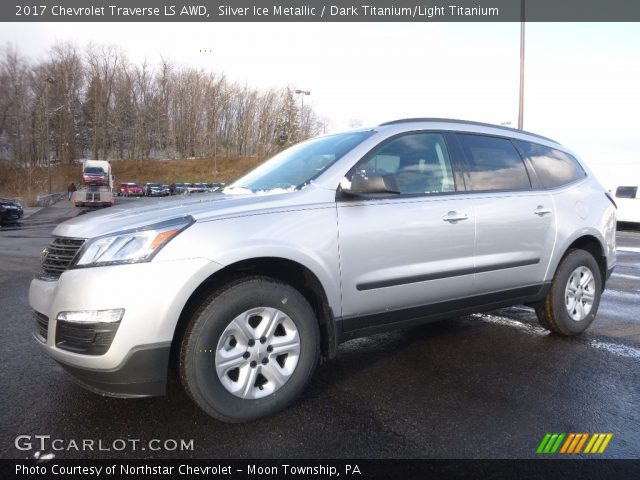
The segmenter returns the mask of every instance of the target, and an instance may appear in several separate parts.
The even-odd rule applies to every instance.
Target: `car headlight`
[[[79,267],[111,265],[115,264],[148,262],[173,238],[195,221],[190,215],[136,229],[119,232],[90,240],[82,250],[78,260],[74,266]]]

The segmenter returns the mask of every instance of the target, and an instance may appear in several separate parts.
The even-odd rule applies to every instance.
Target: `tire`
[[[599,306],[602,289],[602,278],[600,269],[597,262],[591,254],[584,250],[576,249],[568,252],[561,262],[557,269],[549,292],[541,304],[536,307],[536,313],[540,324],[545,328],[555,333],[567,336],[579,335],[588,328],[594,319]]]
[[[292,286],[264,277],[253,277],[238,281],[211,295],[194,314],[187,326],[180,345],[179,370],[181,381],[186,391],[196,404],[209,415],[222,421],[234,423],[245,422],[273,414],[288,407],[305,388],[314,371],[319,359],[319,326],[314,311],[304,297]]]

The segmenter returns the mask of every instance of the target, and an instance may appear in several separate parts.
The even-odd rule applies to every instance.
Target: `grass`
[[[260,163],[263,159],[255,157],[219,157],[216,162],[213,158],[139,161],[131,160],[115,160],[111,162],[116,187],[119,182],[134,182],[141,184],[148,182],[158,182],[166,184],[177,182],[220,182],[229,183]],[[47,167],[33,167],[29,168],[0,165],[0,197],[15,198],[29,206],[35,205],[37,196],[49,193],[49,176]],[[51,192],[66,192],[68,184],[73,181],[77,185],[81,180],[82,167],[78,164],[73,165],[60,165],[51,167]]]

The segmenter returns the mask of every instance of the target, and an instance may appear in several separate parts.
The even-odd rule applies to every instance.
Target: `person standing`
[[[71,182],[68,186],[68,200],[71,201],[71,199],[74,191],[75,192],[77,190],[74,182]]]

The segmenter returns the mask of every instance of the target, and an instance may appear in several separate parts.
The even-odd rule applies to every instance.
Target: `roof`
[[[560,145],[560,143],[547,137],[526,131],[512,128],[504,126],[487,123],[456,119],[438,118],[408,118],[404,119],[400,119],[387,122],[381,124],[378,126],[384,126],[395,125],[405,123],[418,123],[431,122],[459,124],[487,127],[497,129],[504,130],[512,133],[523,134],[538,138]]]

